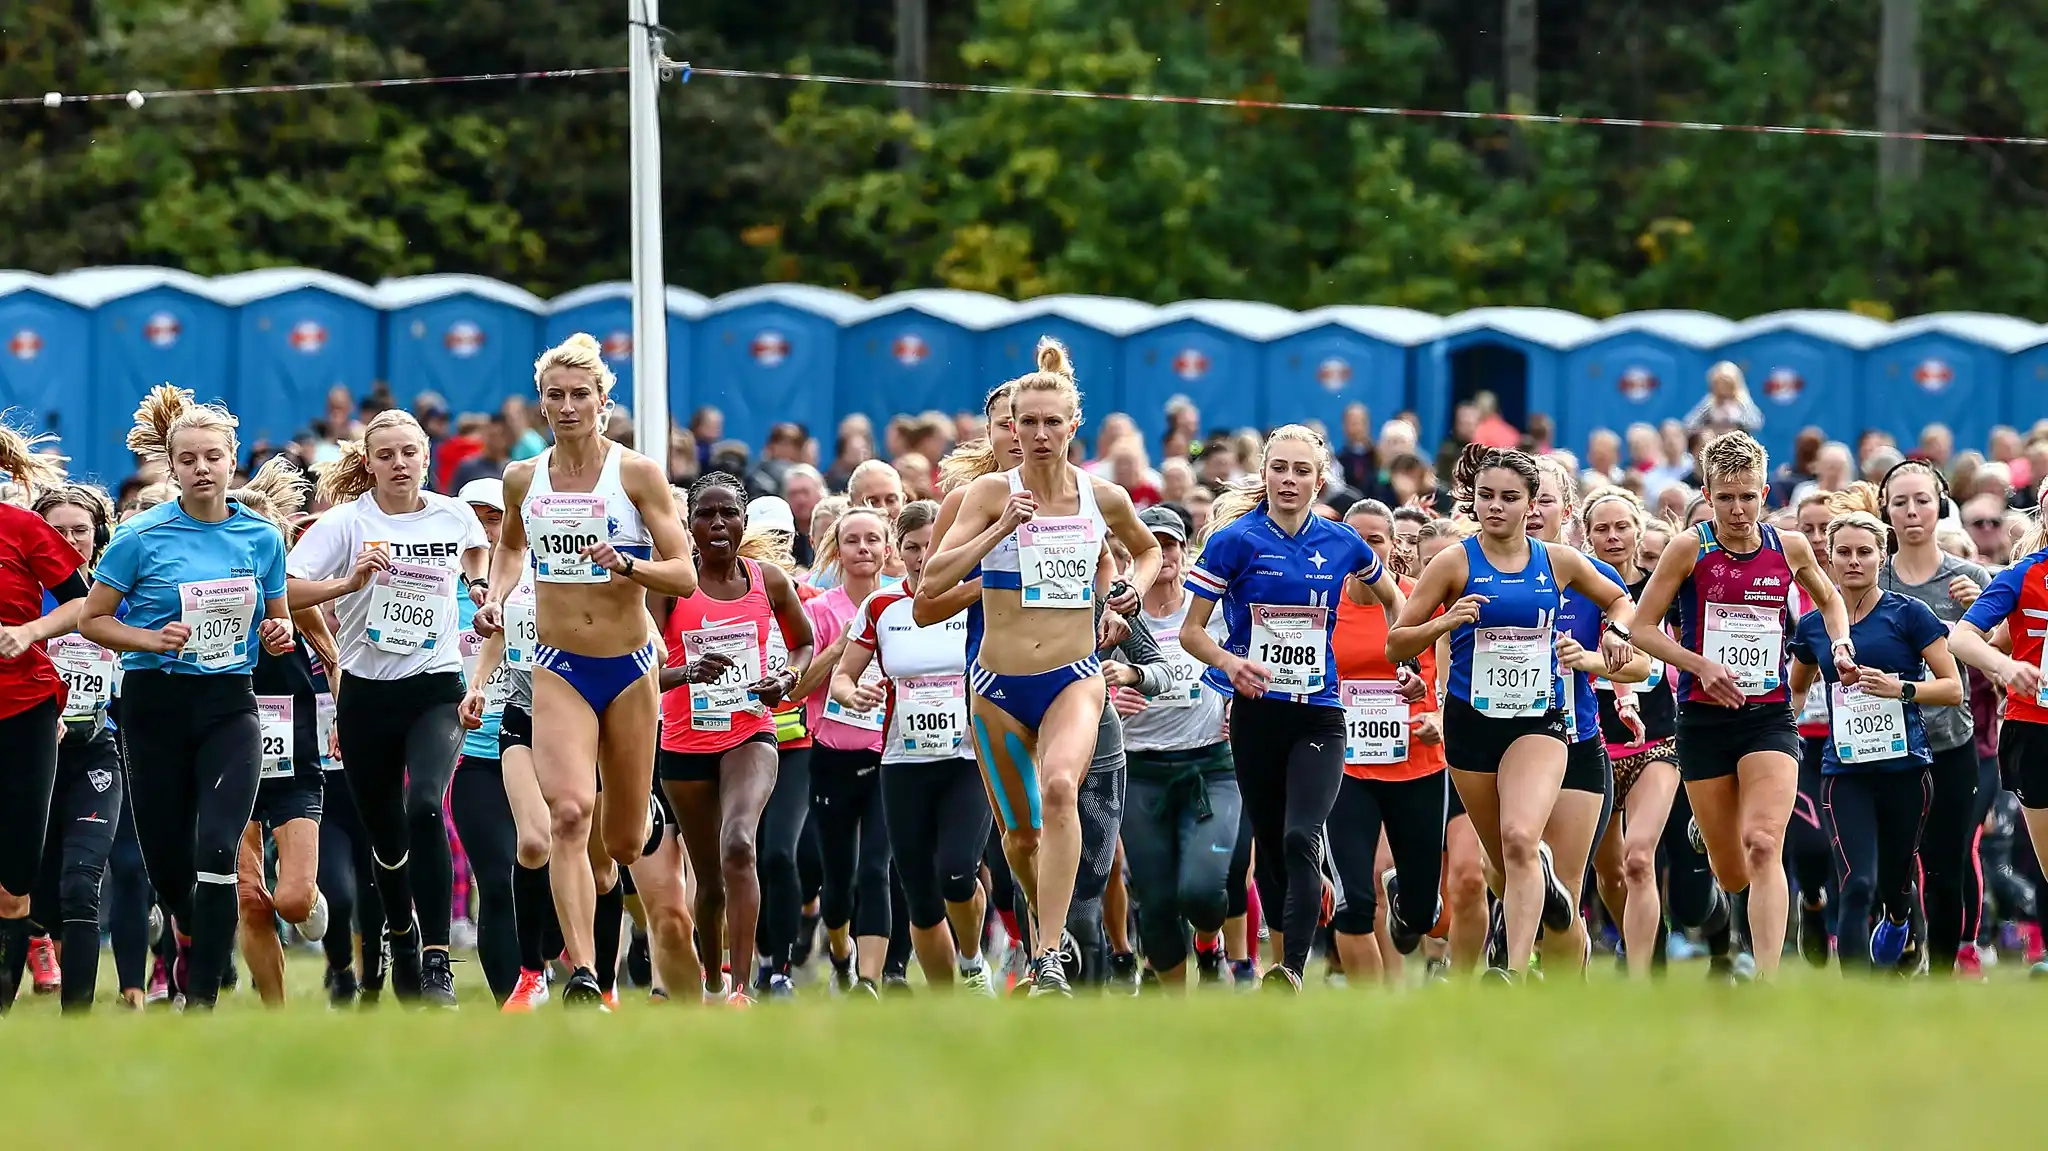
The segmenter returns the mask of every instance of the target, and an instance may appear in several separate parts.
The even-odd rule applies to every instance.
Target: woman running
[[[987,788],[1004,823],[1004,852],[1042,928],[1034,940],[1032,995],[1071,995],[1058,955],[1059,925],[1066,923],[1083,846],[1076,802],[1106,698],[1096,651],[1098,634],[1092,611],[1103,538],[1113,530],[1135,557],[1130,584],[1149,587],[1158,569],[1158,546],[1121,488],[1088,475],[1068,462],[1069,448],[1081,422],[1080,396],[1065,347],[1050,338],[1040,340],[1036,372],[1013,381],[1011,416],[1026,458],[1015,472],[980,476],[966,487],[957,519],[928,563],[917,599],[926,604],[920,623],[946,619],[940,598],[981,569],[985,632],[970,668],[976,741]],[[1140,597],[1128,588],[1108,605],[1121,613],[1136,612]]]
[[[62,484],[61,460],[36,452],[36,443],[0,425],[0,466],[29,493],[50,484],[34,501],[35,511],[0,503],[0,744],[9,748],[10,766],[0,773],[0,1015],[10,1010],[27,962],[32,924],[57,935],[61,1005],[66,1012],[89,1011],[96,986],[99,947],[99,889],[122,808],[122,773],[106,714],[114,680],[113,654],[71,633],[79,620],[92,563],[107,542],[113,508],[99,490]]]
[[[957,607],[955,615],[933,627],[919,627],[911,617],[913,600],[931,546],[938,505],[927,500],[907,504],[895,522],[897,546],[906,574],[903,583],[868,594],[858,610],[832,678],[831,697],[852,713],[886,712],[879,787],[893,857],[901,874],[917,956],[928,986],[949,990],[956,972],[971,993],[994,998],[995,987],[980,947],[986,900],[978,879],[980,860],[993,820],[967,738],[965,610],[978,596],[978,588],[956,587],[939,605]],[[870,665],[878,666],[885,679],[878,684],[866,676]]]
[[[1424,935],[1435,932],[1444,917],[1440,894],[1447,792],[1441,718],[1438,712],[1436,644],[1423,649],[1412,666],[1396,666],[1386,656],[1389,616],[1379,604],[1364,605],[1348,594],[1339,605],[1332,645],[1345,721],[1344,777],[1328,821],[1331,859],[1344,893],[1331,925],[1349,986],[1362,989],[1387,980],[1400,956],[1412,953]],[[1384,563],[1390,563],[1394,547],[1393,514],[1383,502],[1367,499],[1351,507],[1345,519]],[[1386,929],[1396,955],[1381,955],[1376,929],[1377,886],[1388,888]],[[1394,865],[1375,873],[1383,837]],[[1403,595],[1413,591],[1413,580],[1396,577]]]
[[[1398,608],[1402,599],[1378,556],[1351,528],[1316,517],[1311,507],[1331,471],[1331,459],[1319,434],[1299,425],[1286,425],[1270,433],[1258,479],[1218,497],[1198,561],[1185,582],[1195,596],[1180,629],[1181,648],[1211,669],[1203,678],[1215,690],[1235,693],[1230,739],[1244,810],[1250,819],[1255,844],[1254,878],[1281,957],[1263,976],[1264,988],[1299,991],[1323,903],[1323,830],[1344,778],[1345,726],[1330,638],[1336,626],[1337,596]],[[1230,639],[1220,646],[1205,630],[1221,599]]]
[[[1798,702],[1795,723],[1802,745],[1797,799],[1788,826],[1785,850],[1788,873],[1798,892],[1799,950],[1811,966],[1825,967],[1831,954],[1831,936],[1827,922],[1834,869],[1834,849],[1825,828],[1822,810],[1822,770],[1829,733],[1828,685],[1817,677]],[[1814,491],[1802,498],[1794,511],[1795,527],[1807,540],[1824,572],[1828,569],[1827,528],[1835,513],[1828,505],[1832,492]],[[1795,585],[1793,610],[1799,619],[1813,609],[1808,593]]]
[[[342,669],[334,690],[343,773],[369,834],[378,888],[389,924],[394,993],[403,1001],[453,1009],[457,1003],[449,957],[453,872],[444,805],[463,739],[458,710],[463,694],[458,600],[461,580],[482,581],[489,557],[489,543],[470,505],[424,489],[430,462],[429,439],[410,414],[395,408],[378,414],[320,475],[319,496],[331,508],[300,537],[289,557],[294,611],[338,601]]]
[[[695,921],[702,933],[703,982],[706,999],[747,1005],[761,902],[755,843],[763,813],[776,782],[777,736],[772,709],[791,693],[812,661],[811,625],[789,579],[781,569],[739,556],[747,499],[739,480],[722,472],[700,477],[690,492],[690,528],[698,556],[697,589],[668,608],[664,629],[669,658],[660,676],[663,698],[659,775],[664,793],[677,818],[696,882]],[[770,675],[764,663],[771,617],[792,642],[786,669]],[[720,965],[721,952],[730,952],[730,980]]]
[[[1784,650],[1789,623],[1788,598],[1794,580],[1810,594],[1832,638],[1830,658],[1845,683],[1857,680],[1855,650],[1842,604],[1804,537],[1782,534],[1763,521],[1768,462],[1764,449],[1745,433],[1731,432],[1707,442],[1698,458],[1712,515],[1676,536],[1664,552],[1637,606],[1644,619],[1658,619],[1677,602],[1682,643],[1650,627],[1639,638],[1648,653],[1679,672],[1679,762],[1693,816],[1720,888],[1711,918],[1718,922],[1730,899],[1747,888],[1754,955],[1760,979],[1776,975],[1789,908],[1781,848],[1797,792],[1799,741],[1785,685]]]
[[[1958,971],[1958,952],[1967,944],[1972,954],[1980,923],[1983,884],[1976,863],[1976,835],[1980,821],[1974,725],[1969,707],[1926,705],[1921,708],[1932,758],[1932,792],[1920,853],[1923,872],[1921,894],[1927,918],[1927,959],[1933,972],[1947,974]],[[1945,553],[1935,540],[1936,527],[1953,510],[1945,476],[1926,462],[1910,460],[1890,469],[1876,491],[1880,514],[1895,534],[1895,546],[1880,576],[1879,587],[1920,600],[1947,626],[1960,621],[1992,579],[1981,566]]]
[[[271,522],[226,498],[238,451],[235,417],[219,406],[193,404],[191,391],[159,385],[141,402],[126,445],[140,456],[166,459],[180,494],[121,525],[98,564],[78,629],[87,639],[123,655],[121,731],[136,829],[151,882],[175,919],[179,956],[172,978],[189,1009],[212,1010],[238,923],[237,862],[242,835],[255,805],[263,765],[262,726],[252,678],[259,646],[274,656],[293,651],[283,536]],[[126,603],[125,622],[115,614]]]
[[[1837,888],[1838,955],[1843,971],[1880,969],[1912,974],[1919,966],[1910,944],[1915,859],[1934,788],[1927,721],[1920,705],[1956,707],[1965,699],[1962,679],[1948,647],[1947,626],[1919,599],[1879,587],[1890,531],[1867,510],[1838,513],[1828,529],[1830,563],[1844,600],[1859,661],[1857,681],[1849,685],[1820,651],[1829,638],[1821,611],[1806,613],[1789,641],[1791,691],[1799,697],[1818,674],[1827,686],[1831,730],[1824,749],[1822,813],[1834,847]],[[1874,912],[1879,914],[1875,928],[1864,934]],[[1853,493],[1841,505],[1863,502]]]
[[[472,622],[483,636],[505,626],[507,601],[529,563],[534,565],[536,641],[531,681],[533,765],[550,813],[549,878],[573,973],[563,991],[565,1003],[578,1007],[602,1004],[593,942],[583,926],[593,921],[597,897],[596,877],[588,862],[599,786],[618,796],[651,795],[661,708],[647,595],[685,597],[696,591],[696,569],[661,465],[601,434],[614,378],[595,339],[580,332],[537,359],[534,381],[555,445],[533,460],[513,463],[504,476],[507,516],[492,561],[487,601]],[[614,860],[631,864],[650,841],[649,812],[630,800],[607,808],[598,838]]]
[[[1564,589],[1577,589],[1602,611],[1601,664],[1611,676],[1634,660],[1630,628],[1635,614],[1626,592],[1577,552],[1530,539],[1529,522],[1543,473],[1527,454],[1472,445],[1461,454],[1452,476],[1458,504],[1480,523],[1480,532],[1431,560],[1387,639],[1390,660],[1413,659],[1444,634],[1451,638],[1451,666],[1444,712],[1445,752],[1454,785],[1481,841],[1488,870],[1501,898],[1506,953],[1500,977],[1516,981],[1526,973],[1540,918],[1552,932],[1571,932],[1578,913],[1554,869],[1550,848],[1542,840],[1567,772],[1570,728],[1565,717],[1555,635]]]

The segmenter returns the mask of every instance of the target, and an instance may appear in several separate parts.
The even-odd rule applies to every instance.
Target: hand
[[[1605,631],[1602,636],[1601,651],[1609,676],[1613,675],[1633,661],[1636,653],[1632,642],[1624,639],[1610,631]]]
[[[466,692],[459,708],[458,716],[461,726],[466,730],[478,730],[482,725],[484,702],[481,690],[473,688]]]
[[[1112,609],[1103,613],[1099,624],[1096,651],[1105,651],[1115,647],[1130,637],[1131,631],[1128,621]]]
[[[1998,677],[2001,686],[2025,699],[2039,699],[2041,676],[2040,668],[2034,664],[2008,659],[2004,675]]]
[[[1411,723],[1412,736],[1416,744],[1431,746],[1442,744],[1442,731],[1439,713],[1429,712],[1415,717]]]
[[[391,562],[388,554],[383,548],[365,548],[356,558],[347,586],[350,593],[362,590],[370,584],[378,572],[388,570]]]
[[[1737,708],[1744,706],[1747,698],[1739,687],[1733,674],[1725,666],[1708,661],[1696,677],[1699,689],[1704,692],[1713,703],[1724,707]]]
[[[708,652],[696,661],[685,664],[685,682],[700,684],[714,683],[724,675],[733,665],[731,658],[716,652]]]
[[[1141,597],[1136,589],[1125,584],[1123,594],[1109,598],[1105,603],[1109,611],[1105,613],[1106,617],[1113,614],[1133,615],[1139,611],[1141,606]]]
[[[773,673],[749,687],[749,691],[769,710],[781,705],[788,693],[796,684],[797,680],[793,673],[785,669],[784,671]],[[725,659],[714,654],[705,656],[706,659],[716,658]]]
[[[1488,597],[1479,595],[1467,595],[1460,598],[1447,609],[1441,618],[1441,624],[1447,632],[1459,626],[1476,625],[1479,619],[1481,606],[1489,602]]]
[[[1150,701],[1139,692],[1127,687],[1114,687],[1110,694],[1110,701],[1119,716],[1126,719],[1141,713],[1150,707]]]
[[[1397,670],[1396,682],[1399,686],[1403,700],[1410,704],[1418,702],[1428,693],[1429,684],[1414,672],[1406,667],[1402,667]]]
[[[258,624],[258,635],[265,651],[274,656],[281,656],[287,654],[293,649],[295,642],[292,627],[288,620],[277,618],[265,618]]]
[[[473,605],[481,608],[486,602],[488,598],[488,588],[476,583],[469,583],[468,589]]]
[[[603,570],[622,575],[627,571],[626,557],[621,554],[608,541],[602,541],[581,549],[579,554]]]
[[[1968,576],[1959,575],[1952,578],[1948,586],[1948,590],[1950,597],[1966,610],[1979,598],[1982,590],[1976,582]]]
[[[0,660],[13,660],[23,654],[31,645],[26,638],[26,626],[18,627],[0,627]]]
[[[887,688],[883,681],[878,681],[857,683],[853,691],[854,709],[859,711],[870,712],[881,706],[887,697]]]
[[[151,643],[147,650],[162,654],[177,653],[190,640],[191,628],[182,622],[172,622],[152,633],[147,633],[150,637]]]
[[[1235,692],[1256,699],[1264,695],[1273,676],[1270,670],[1264,666],[1239,657],[1233,656],[1226,672]]]
[[[338,763],[341,758],[338,736],[338,726],[329,729],[328,738],[328,758]]]
[[[1012,529],[1034,518],[1036,507],[1035,498],[1027,491],[1018,491],[1011,494],[1005,504],[999,520],[1008,528]]]
[[[1866,694],[1880,698],[1891,699],[1902,698],[1902,679],[1897,676],[1871,667],[1860,667],[1858,683]]]
[[[1632,697],[1624,698],[1617,696],[1616,713],[1619,720],[1629,732],[1633,743],[1639,745],[1646,742],[1646,728],[1641,718],[1639,706]]]
[[[1576,670],[1576,661],[1585,655],[1585,649],[1574,637],[1561,631],[1556,633],[1554,644],[1558,660],[1563,667],[1570,670]]]
[[[1128,664],[1116,661],[1103,661],[1102,671],[1108,683],[1114,687],[1127,688],[1137,686],[1141,681],[1140,673]]]
[[[472,618],[472,627],[480,637],[487,638],[500,633],[503,629],[503,614],[501,604],[483,603],[478,609]]]
[[[1839,646],[1833,649],[1833,661],[1842,683],[1846,685],[1855,685],[1859,682],[1862,672],[1852,653]]]

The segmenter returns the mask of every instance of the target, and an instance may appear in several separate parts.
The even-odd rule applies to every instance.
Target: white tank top
[[[634,502],[624,489],[621,479],[621,463],[625,450],[616,444],[610,444],[596,483],[589,495],[604,497],[606,502],[609,522],[609,541],[615,548],[640,560],[651,560],[651,537]],[[552,447],[537,456],[533,478],[521,514],[538,498],[554,494],[550,476]]]
[[[1020,587],[1020,553],[1018,535],[1014,530],[997,543],[982,561],[983,586],[1016,589]],[[1077,517],[1060,517],[1091,520],[1098,541],[1107,539],[1108,527],[1101,513],[1094,493],[1090,474],[1080,468],[1068,465],[1077,482],[1079,496]],[[1005,472],[1012,493],[1024,491],[1020,468]]]

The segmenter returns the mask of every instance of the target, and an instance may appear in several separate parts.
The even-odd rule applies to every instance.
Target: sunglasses
[[[1985,529],[1994,528],[2002,525],[2002,519],[1988,518],[1976,518],[1968,521],[1968,526],[1974,529]]]

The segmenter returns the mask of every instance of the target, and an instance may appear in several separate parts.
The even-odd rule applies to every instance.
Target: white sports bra
[[[1019,542],[1014,531],[998,542],[982,561],[981,572],[985,587],[1019,589],[1021,585]],[[1100,511],[1093,489],[1091,476],[1082,469],[1068,465],[1076,478],[1079,494],[1079,510],[1077,516],[1060,518],[1087,519],[1093,523],[1097,540],[1107,539],[1108,527]],[[1020,468],[1005,472],[1012,493],[1024,491]]]
[[[603,497],[606,501],[609,523],[609,541],[615,548],[640,560],[651,560],[651,537],[634,502],[624,489],[620,476],[624,448],[611,443],[595,486],[589,494]],[[522,513],[538,498],[553,494],[550,476],[552,447],[537,457],[534,474]]]

